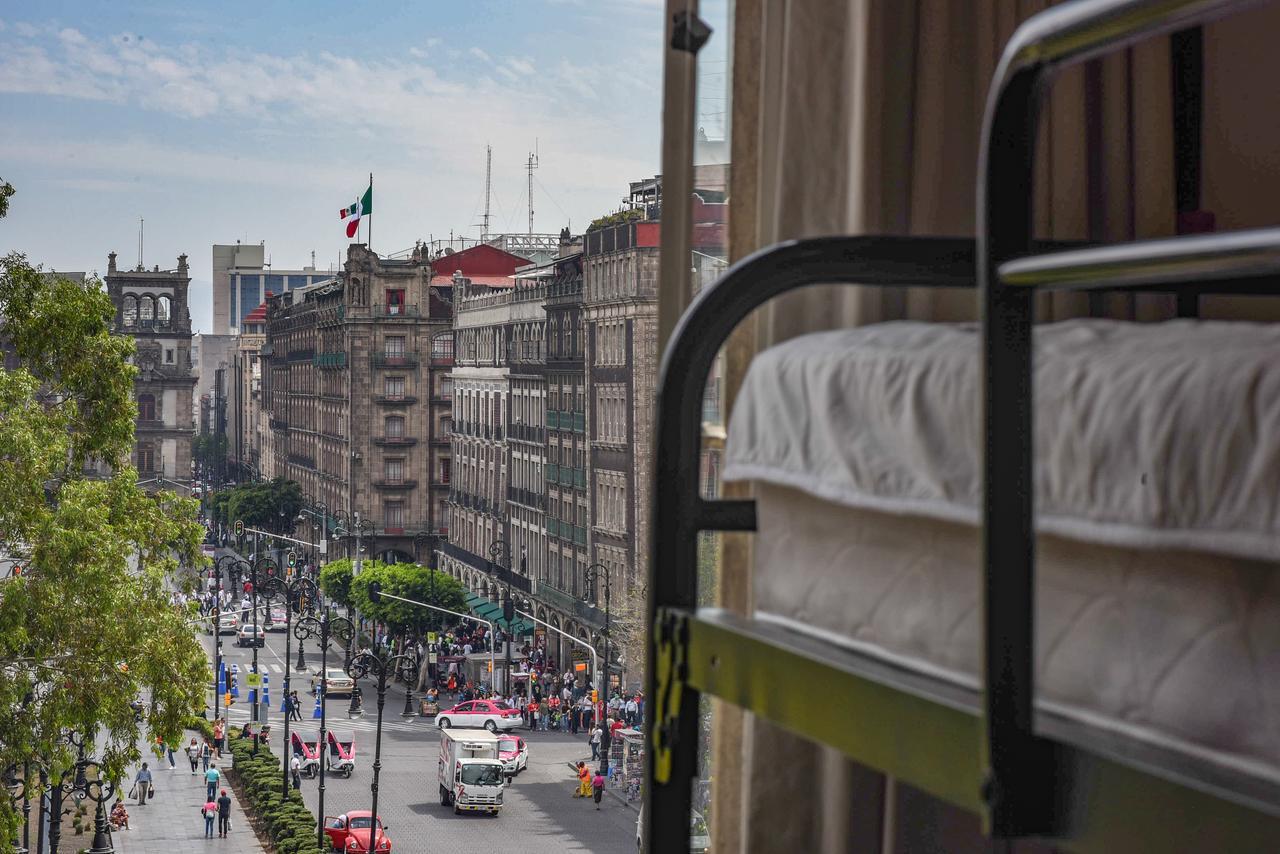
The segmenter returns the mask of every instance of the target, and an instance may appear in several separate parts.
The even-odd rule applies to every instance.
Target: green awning
[[[469,609],[473,609],[481,603],[485,603],[489,602],[486,598],[478,594],[469,591],[465,596],[465,601]]]
[[[498,620],[502,615],[502,607],[486,600],[483,603],[473,606],[472,611],[475,615],[481,618],[492,622]]]

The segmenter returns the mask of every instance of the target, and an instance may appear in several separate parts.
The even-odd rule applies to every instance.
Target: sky
[[[120,0],[110,3],[44,1],[0,8],[0,175],[17,189],[8,217],[0,221],[0,252],[19,251],[47,269],[105,273],[107,253],[117,250],[123,267],[137,264],[139,219],[145,219],[144,265],[172,269],[180,252],[190,256],[192,329],[212,332],[211,245],[262,241],[275,268],[294,269],[311,263],[326,271],[344,255],[348,241],[338,214],[374,181],[373,250],[387,255],[453,233],[477,237],[484,206],[485,146],[493,146],[492,232],[524,232],[528,228],[526,159],[536,144],[539,165],[534,174],[535,232],[582,231],[591,219],[619,208],[629,181],[655,175],[659,170],[662,0],[466,0],[462,2],[209,2]]]

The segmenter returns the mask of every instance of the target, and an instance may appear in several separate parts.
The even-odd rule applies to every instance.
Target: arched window
[[[138,313],[138,301],[136,297],[132,295],[126,295],[123,300],[123,322],[125,326],[132,326],[136,324]]]
[[[140,419],[146,421],[152,421],[156,420],[155,396],[151,394],[140,394],[137,399],[139,416]]]
[[[388,416],[385,420],[384,426],[385,428],[385,434],[387,438],[402,438],[404,434],[405,419],[400,416]]]
[[[169,322],[171,314],[171,297],[167,295],[160,295],[156,301],[156,320],[162,322]]]
[[[155,314],[155,305],[152,297],[148,295],[143,295],[139,300],[139,318],[141,322],[153,321]]]

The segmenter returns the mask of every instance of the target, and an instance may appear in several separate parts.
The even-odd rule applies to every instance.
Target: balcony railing
[[[386,405],[407,405],[417,403],[418,398],[413,395],[404,394],[398,395],[388,395],[384,394],[375,396],[375,402]]]
[[[376,318],[415,318],[420,316],[418,305],[399,305],[377,304],[370,307],[370,316]]]
[[[407,490],[416,488],[418,484],[417,479],[393,478],[374,479],[373,484],[374,488],[381,490]]]
[[[416,367],[418,364],[418,358],[416,353],[375,353],[372,357],[373,366],[380,368]]]
[[[313,355],[312,360],[313,367],[325,369],[345,368],[347,363],[347,354],[344,352],[330,352],[326,353],[318,353]]]
[[[596,627],[603,627],[605,622],[603,609],[598,608],[579,598],[561,590],[546,581],[540,581],[537,585],[534,596],[548,606],[567,614]]]
[[[418,442],[418,438],[407,436],[380,436],[378,437],[373,437],[374,444],[381,446],[403,447],[412,446]]]

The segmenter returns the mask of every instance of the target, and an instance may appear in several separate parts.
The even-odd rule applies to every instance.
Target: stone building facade
[[[268,301],[264,341],[263,406],[268,414],[270,467],[275,475],[300,482],[303,492],[334,510],[357,513],[375,526],[372,554],[390,561],[428,559],[448,531],[444,506],[450,481],[452,392],[449,372],[452,367],[451,286],[432,284],[433,266],[420,249],[403,258],[381,258],[361,244],[352,244],[340,278],[273,297]]]
[[[135,448],[131,459],[144,486],[182,491],[189,489],[192,475],[191,445],[194,429],[193,393],[197,382],[191,359],[192,332],[188,305],[189,273],[186,255],[179,255],[176,270],[118,269],[116,252],[108,255],[108,270],[105,283],[116,312],[114,330],[135,340],[136,348],[134,363],[138,369],[134,387],[138,413]]]

